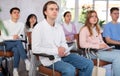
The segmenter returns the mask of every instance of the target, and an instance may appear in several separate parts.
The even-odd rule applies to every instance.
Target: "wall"
[[[26,21],[27,16],[32,13],[36,14],[38,18],[38,22],[42,20],[43,20],[44,16],[43,18],[42,9],[42,8],[45,2],[49,1],[47,0],[0,0],[0,7],[2,10],[2,12],[0,12],[0,19],[4,20],[9,19],[10,19],[10,17],[9,10],[13,7],[19,7],[21,11],[21,16],[19,20],[20,21],[25,23]],[[77,18],[78,17],[76,17],[75,21],[77,29],[77,32],[79,32],[79,30],[83,24],[79,24]],[[60,8],[59,13],[57,20],[57,22],[61,23],[62,13],[60,12],[64,11]],[[61,3],[60,5],[61,1],[62,0],[53,0],[56,1],[59,5],[60,7]]]
[[[23,22],[25,22],[28,15],[32,13],[36,14],[38,18],[38,21],[40,21],[44,18],[42,12],[42,8],[45,2],[49,1],[47,0],[0,0],[0,7],[2,10],[2,12],[0,12],[0,19],[5,20],[10,18],[9,10],[13,7],[19,7],[21,11],[21,15],[20,13],[21,16],[19,20]],[[60,6],[60,0],[53,0],[56,1]]]

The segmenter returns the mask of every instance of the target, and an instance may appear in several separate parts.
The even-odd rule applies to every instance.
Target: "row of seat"
[[[40,65],[39,68],[39,72],[46,75],[50,76],[54,76],[52,75],[57,76],[61,76],[61,73],[57,71],[54,71],[54,74],[53,71],[53,70],[44,66]],[[13,55],[12,51],[6,51],[0,50],[0,57],[4,57],[2,56],[7,57],[8,57],[8,58],[13,56]],[[31,32],[28,32],[27,35],[29,43],[28,46],[29,44],[29,51],[31,48],[31,43],[32,45],[31,40]],[[100,64],[99,62],[100,66],[103,66],[109,64],[111,63],[101,60],[100,59]],[[78,48],[80,49],[79,42],[79,34],[76,34],[75,37],[77,41]],[[97,60],[95,59],[93,61],[95,66],[96,64],[97,66]],[[46,55],[46,57],[51,57],[49,55],[44,54],[44,57]],[[76,69],[76,76],[78,76],[78,72]],[[38,55],[43,56],[43,54],[37,54],[38,57]],[[3,45],[2,42],[0,44]],[[74,51],[73,49],[72,51]],[[36,55],[35,53],[34,55]]]

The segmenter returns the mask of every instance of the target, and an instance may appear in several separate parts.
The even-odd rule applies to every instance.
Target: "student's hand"
[[[59,48],[58,46],[58,53],[60,57],[64,57],[66,55],[65,52],[65,48],[60,46]]]
[[[70,42],[71,40],[71,39],[68,35],[66,38],[67,42]]]
[[[99,45],[99,49],[105,48],[109,47],[107,44],[103,43]]]
[[[13,39],[15,40],[20,38],[19,37],[18,35],[13,35]]]

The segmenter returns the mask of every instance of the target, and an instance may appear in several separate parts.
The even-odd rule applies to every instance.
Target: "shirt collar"
[[[15,21],[14,23],[11,19],[9,20],[10,22],[15,24]],[[17,22],[16,21],[16,23],[17,23]]]
[[[54,27],[53,27],[48,23],[46,19],[43,20],[46,22],[47,26],[51,27],[49,28],[57,28],[58,27],[56,22],[55,21]]]

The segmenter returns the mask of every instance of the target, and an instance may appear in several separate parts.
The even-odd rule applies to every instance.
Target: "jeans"
[[[80,56],[80,55],[75,54],[71,54],[67,56],[62,58],[62,60],[55,63],[54,64],[54,68],[57,72],[58,71],[62,73],[62,76],[75,76],[76,72],[76,69],[80,70],[79,71],[79,76],[92,76],[93,62],[90,60]],[[49,65],[49,68],[53,68],[52,64],[50,67]]]
[[[21,41],[19,40],[16,40],[12,41],[5,41],[4,44],[5,42],[5,47],[6,51],[10,50],[11,51],[14,53],[14,63],[13,61],[14,65],[14,68],[18,68],[20,59],[21,57],[23,60],[27,59],[27,56],[25,50]],[[4,49],[3,46],[0,46],[0,49],[3,50]]]
[[[97,53],[99,58],[100,59],[105,61],[112,62],[113,76],[120,76],[120,50],[119,50],[114,49],[110,51],[101,51]]]

